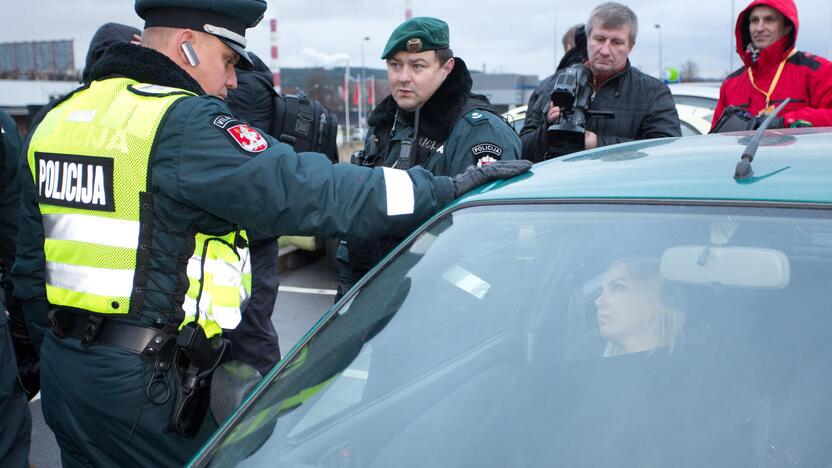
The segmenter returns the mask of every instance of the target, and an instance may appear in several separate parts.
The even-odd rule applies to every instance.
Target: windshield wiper
[[[751,164],[758,149],[759,143],[764,133],[773,120],[779,113],[792,99],[786,98],[775,110],[768,115],[752,137],[745,149],[736,167],[734,179],[747,179],[753,175],[753,169]]]

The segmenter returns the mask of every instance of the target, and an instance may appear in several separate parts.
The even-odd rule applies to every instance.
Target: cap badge
[[[407,41],[406,47],[408,52],[421,52],[423,45],[421,38],[412,38]]]

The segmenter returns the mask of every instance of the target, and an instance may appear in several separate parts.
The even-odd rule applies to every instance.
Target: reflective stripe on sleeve
[[[106,269],[50,262],[46,263],[46,282],[51,286],[68,290],[101,296],[120,297],[131,297],[134,278],[134,270],[124,270]]]
[[[136,249],[139,241],[139,222],[76,214],[44,214],[43,219],[44,232],[46,238],[65,241],[75,241],[115,247]]]
[[[411,214],[414,212],[415,202],[414,188],[413,183],[407,171],[383,167],[387,202],[387,215],[391,216]]]
[[[229,330],[235,329],[241,321],[241,313],[239,308],[219,306],[216,304],[212,304],[212,318],[221,328]]]
[[[213,284],[217,286],[238,286],[241,284],[242,278],[241,266],[231,264],[219,259],[209,259],[206,265],[206,271],[207,271],[213,274]]]

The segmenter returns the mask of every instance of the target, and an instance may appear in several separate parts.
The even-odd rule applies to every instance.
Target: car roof
[[[691,83],[669,84],[668,86],[673,96],[687,96],[714,99],[718,101],[719,95],[719,89],[720,83],[716,82],[704,82],[700,83]]]
[[[466,203],[529,200],[587,199],[700,200],[749,201],[832,204],[832,157],[828,156],[832,143],[832,128],[770,130],[765,133],[752,164],[754,173],[752,178],[739,182],[734,179],[734,172],[751,134],[746,132],[648,140],[610,146],[566,156],[534,165],[530,174],[509,181],[490,184],[460,201]]]

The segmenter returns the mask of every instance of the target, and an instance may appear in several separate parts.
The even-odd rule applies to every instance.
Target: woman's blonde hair
[[[618,261],[609,266],[608,270],[618,266],[623,267],[633,285],[643,293],[650,310],[650,316],[656,320],[654,327],[657,347],[666,347],[671,353],[675,346],[680,343],[685,321],[685,314],[681,296],[677,288],[668,282],[661,276],[659,259],[651,257],[630,257]],[[621,353],[616,343],[608,341],[605,351],[603,356],[613,356]]]

